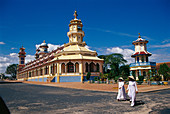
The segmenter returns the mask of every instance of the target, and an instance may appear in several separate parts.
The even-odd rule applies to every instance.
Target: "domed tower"
[[[38,59],[39,57],[39,50],[40,52],[39,47],[37,50],[36,48],[35,59]]]
[[[79,43],[77,44],[82,44],[84,35],[85,35],[83,30],[82,29],[83,25],[80,19],[77,19],[78,13],[77,15],[77,11],[75,11],[74,14],[75,18],[70,21],[69,28],[69,33],[68,31],[67,35],[69,38],[69,43],[73,44],[77,43],[75,44]]]
[[[140,34],[139,32],[139,36],[137,40],[135,42],[134,40],[132,44],[135,46],[135,52],[131,57],[135,58],[135,62],[137,63],[142,62],[148,62],[148,57],[152,55],[152,54],[147,51],[147,49],[146,45],[148,42],[148,40],[142,39],[140,35]]]
[[[45,39],[43,42],[39,47],[39,57],[41,57],[45,54],[48,53],[48,46],[45,42]]]
[[[135,51],[133,55],[130,57],[135,58],[135,63],[131,63],[130,66],[131,75],[132,75],[132,71],[134,71],[136,76],[137,81],[138,80],[138,76],[143,76],[145,77],[150,70],[151,73],[151,70],[155,69],[156,65],[156,62],[149,62],[149,59],[148,58],[152,55],[151,53],[147,51],[147,46],[146,46],[148,42],[148,40],[142,39],[140,35],[140,32],[138,38],[138,39],[132,43],[135,47]]]
[[[25,68],[25,59],[26,55],[25,48],[23,46],[20,48],[20,52],[17,54],[19,54],[18,58],[19,56],[19,70],[23,68],[24,66]]]

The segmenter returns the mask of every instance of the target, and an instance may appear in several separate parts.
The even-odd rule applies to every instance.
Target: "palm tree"
[[[110,73],[110,78],[114,78],[115,76],[119,76],[120,74],[120,66],[125,64],[127,62],[123,57],[123,55],[118,53],[113,53],[115,54],[106,55],[102,55],[98,57],[104,59],[104,66],[106,70],[109,64],[110,66],[110,70],[111,68]]]

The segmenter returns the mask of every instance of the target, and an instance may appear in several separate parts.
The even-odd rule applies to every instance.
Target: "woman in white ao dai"
[[[127,89],[128,91],[128,95],[130,99],[131,105],[132,106],[136,105],[135,104],[136,97],[136,93],[138,93],[137,85],[135,79],[134,80],[133,76],[129,76],[129,84]]]
[[[124,84],[123,79],[121,76],[119,79],[118,88],[118,93],[117,98],[118,102],[120,100],[126,100],[126,96]]]

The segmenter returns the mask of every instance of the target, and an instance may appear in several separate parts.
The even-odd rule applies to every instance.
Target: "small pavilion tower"
[[[18,58],[19,56],[19,70],[23,68],[24,66],[25,68],[25,59],[26,55],[25,48],[23,46],[20,48],[20,52],[17,54],[19,54]]]
[[[80,19],[77,19],[78,13],[77,15],[77,11],[75,11],[74,14],[75,18],[70,21],[69,28],[69,32],[67,32],[67,36],[69,37],[69,43],[74,44],[76,43],[81,44],[83,42],[83,38],[85,34],[84,35],[84,31],[82,31],[83,24],[82,23]]]
[[[151,69],[155,69],[156,65],[156,62],[149,62],[149,61],[148,57],[152,55],[151,53],[147,51],[147,47],[146,45],[148,42],[149,41],[141,38],[140,33],[139,34],[138,39],[132,43],[135,47],[135,51],[133,55],[130,57],[135,58],[135,63],[131,63],[130,66],[131,75],[132,75],[132,71],[134,71],[136,76],[137,81],[138,80],[138,76],[144,76],[144,78],[147,74],[147,72],[153,70]]]
[[[39,50],[40,52],[39,47],[37,50],[36,48],[35,59],[38,59],[39,57]]]
[[[45,54],[48,53],[48,45],[45,43],[45,39],[42,44],[39,46],[39,50],[37,50],[39,53],[39,57],[41,57]]]
[[[140,34],[139,32],[139,36],[137,40],[135,42],[134,40],[132,44],[135,46],[135,52],[131,57],[135,58],[135,62],[137,63],[142,62],[148,62],[148,57],[152,55],[152,54],[147,51],[147,49],[146,45],[148,42],[148,40],[142,39],[140,35]]]

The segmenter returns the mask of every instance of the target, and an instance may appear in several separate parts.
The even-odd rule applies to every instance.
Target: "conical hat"
[[[123,78],[121,77],[118,78],[121,80],[123,80]]]
[[[127,76],[130,78],[134,80],[134,77],[132,76]]]

